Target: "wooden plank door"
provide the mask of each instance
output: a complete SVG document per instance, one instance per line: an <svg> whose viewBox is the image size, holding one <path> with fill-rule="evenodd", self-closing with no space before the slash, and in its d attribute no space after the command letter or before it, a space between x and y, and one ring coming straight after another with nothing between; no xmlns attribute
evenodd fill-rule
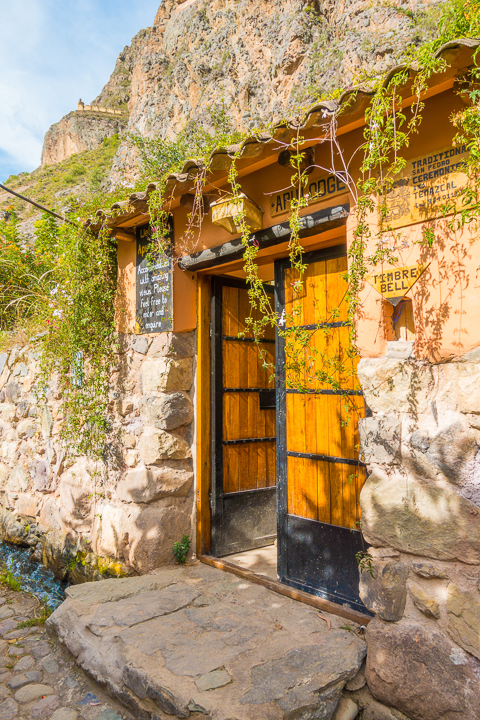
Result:
<svg viewBox="0 0 480 720"><path fill-rule="evenodd" d="M276 537L276 403L274 373L265 367L251 333L246 331L246 319L251 314L246 283L236 278L213 278L212 293L212 490L211 498L212 516L212 554L220 556L272 544ZM266 354L265 361L275 367L275 328L267 328L261 346ZM271 293L273 302L273 287L267 285L267 292Z"/></svg>
<svg viewBox="0 0 480 720"><path fill-rule="evenodd" d="M276 308L286 327L295 327L295 332L277 340L277 372L278 394L277 403L278 527L279 578L282 582L337 602L349 604L352 608L365 610L358 596L358 569L355 555L361 549L359 494L366 477L365 468L359 461L358 418L364 416L364 402L355 372L358 359L350 349L345 276L347 269L346 249L341 247L304 255L306 269L299 293L294 288L299 276L286 259L276 262Z"/></svg>

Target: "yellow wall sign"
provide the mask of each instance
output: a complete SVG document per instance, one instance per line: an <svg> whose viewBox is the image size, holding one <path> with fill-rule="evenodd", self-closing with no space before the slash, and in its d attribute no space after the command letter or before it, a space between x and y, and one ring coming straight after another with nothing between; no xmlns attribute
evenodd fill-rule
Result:
<svg viewBox="0 0 480 720"><path fill-rule="evenodd" d="M341 182L339 178L331 174L310 178L307 187L302 189L301 196L308 195L308 204L312 205L340 194L348 192L348 189L345 184ZM294 197L298 197L298 188L291 188L282 192L272 195L270 201L270 213L272 217L285 213L290 211L291 201Z"/></svg>
<svg viewBox="0 0 480 720"><path fill-rule="evenodd" d="M396 228L423 221L433 219L442 215L442 206L453 201L457 208L460 202L459 192L468 183L468 176L464 171L466 159L468 155L465 145L458 147L448 147L429 155L425 155L408 162L401 176L395 182L394 187L386 194L387 214L385 222L389 227Z"/></svg>
<svg viewBox="0 0 480 720"><path fill-rule="evenodd" d="M394 306L397 305L404 296L411 288L431 263L420 265L416 265L400 267L391 267L386 269L382 272L372 274L366 277L367 282L373 287Z"/></svg>

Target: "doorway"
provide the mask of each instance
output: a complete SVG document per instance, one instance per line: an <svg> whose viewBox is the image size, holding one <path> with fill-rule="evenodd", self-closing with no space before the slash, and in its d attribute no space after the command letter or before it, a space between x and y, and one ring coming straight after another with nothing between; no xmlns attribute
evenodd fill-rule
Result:
<svg viewBox="0 0 480 720"><path fill-rule="evenodd" d="M212 553L218 557L242 553L274 544L276 539L276 405L274 373L265 366L275 367L275 328L267 328L259 347L245 321L251 314L246 281L228 277L215 277L212 281L211 330L212 469L211 506L212 519L211 534ZM267 285L266 290L273 298L274 288ZM258 319L254 310L252 319Z"/></svg>
<svg viewBox="0 0 480 720"><path fill-rule="evenodd" d="M358 359L350 349L346 274L347 268L346 246L342 245L303 255L306 268L300 293L293 292L297 277L287 258L275 261L275 283L266 285L284 328L295 327L298 331L293 340L270 327L258 347L244 321L251 313L246 282L235 277L212 277L210 337L211 341L211 537L210 554L245 569L272 578L287 586L365 613L358 592L359 578L356 554L365 549L359 528L360 514L359 495L367 473L359 458L358 419L365 415L364 400L355 374ZM304 347L300 353L295 346L301 336ZM275 373L264 367L275 362ZM328 382L322 371L329 368Z"/></svg>

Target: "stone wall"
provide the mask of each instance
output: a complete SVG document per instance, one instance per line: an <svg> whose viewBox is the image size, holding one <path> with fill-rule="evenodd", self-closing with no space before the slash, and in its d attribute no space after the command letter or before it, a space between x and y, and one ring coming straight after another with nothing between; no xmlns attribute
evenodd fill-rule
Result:
<svg viewBox="0 0 480 720"><path fill-rule="evenodd" d="M361 444L369 475L361 494L362 528L374 561L374 577L364 570L361 575L361 598L375 616L367 631L368 650L366 676L370 690L377 700L396 709L412 720L463 719L480 718L480 348L452 362L434 365L408 357L399 360L398 343L391 343L386 357L360 360L358 373L372 416L361 421Z"/></svg>
<svg viewBox="0 0 480 720"><path fill-rule="evenodd" d="M93 462L85 457L69 458L61 438L62 420L57 382L54 377L47 388L46 401L39 401L38 365L39 352L30 347L16 347L0 356L0 537L27 546L60 576L68 575L76 581L110 575L145 573L159 566L174 562L171 545L185 534L192 535L193 487L192 441L193 437L193 391L195 343L194 333L175 334L163 333L152 337L121 335L118 363L111 381L111 407L113 423L108 443L105 462Z"/></svg>

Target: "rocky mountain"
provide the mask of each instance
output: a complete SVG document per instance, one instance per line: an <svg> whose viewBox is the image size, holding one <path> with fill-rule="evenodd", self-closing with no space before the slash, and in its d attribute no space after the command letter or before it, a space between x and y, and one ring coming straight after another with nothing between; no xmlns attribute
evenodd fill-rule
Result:
<svg viewBox="0 0 480 720"><path fill-rule="evenodd" d="M124 131L143 136L173 138L189 123L199 124L212 132L220 113L225 112L233 129L246 130L291 115L333 91L351 84L364 72L381 73L401 60L406 48L430 38L436 31L436 11L442 0L268 0L163 0L151 27L140 31L120 54L111 77L91 106L129 113L121 116L89 111L70 113L46 132L41 165L61 162L73 154L99 147L104 138ZM120 145L111 174L112 183L134 178L137 171L136 152L124 141Z"/></svg>
<svg viewBox="0 0 480 720"><path fill-rule="evenodd" d="M45 135L41 161L42 166L61 162L74 154L100 147L104 139L125 131L128 118L128 104L133 70L142 49L150 34L150 27L139 31L133 39L130 45L125 47L120 53L111 77L95 100L85 107L80 102L78 109L69 113L57 123L51 126ZM113 117L111 111L117 113Z"/></svg>
<svg viewBox="0 0 480 720"><path fill-rule="evenodd" d="M133 70L137 60L145 44L149 39L151 28L139 30L132 40L130 45L125 47L119 54L113 73L101 92L93 102L92 105L102 106L108 108L118 108L127 110L127 105L130 98L130 89Z"/></svg>
<svg viewBox="0 0 480 720"><path fill-rule="evenodd" d="M131 78L128 131L139 135L173 137L189 123L196 122L212 130L216 114L222 107L226 110L233 128L246 130L262 123L276 121L315 101L324 94L351 84L361 72L380 73L399 62L410 43L418 44L436 33L435 12L442 0L277 0L164 0L134 62ZM114 167L113 180L121 180L122 173L135 174L135 153L124 144L119 150Z"/></svg>

